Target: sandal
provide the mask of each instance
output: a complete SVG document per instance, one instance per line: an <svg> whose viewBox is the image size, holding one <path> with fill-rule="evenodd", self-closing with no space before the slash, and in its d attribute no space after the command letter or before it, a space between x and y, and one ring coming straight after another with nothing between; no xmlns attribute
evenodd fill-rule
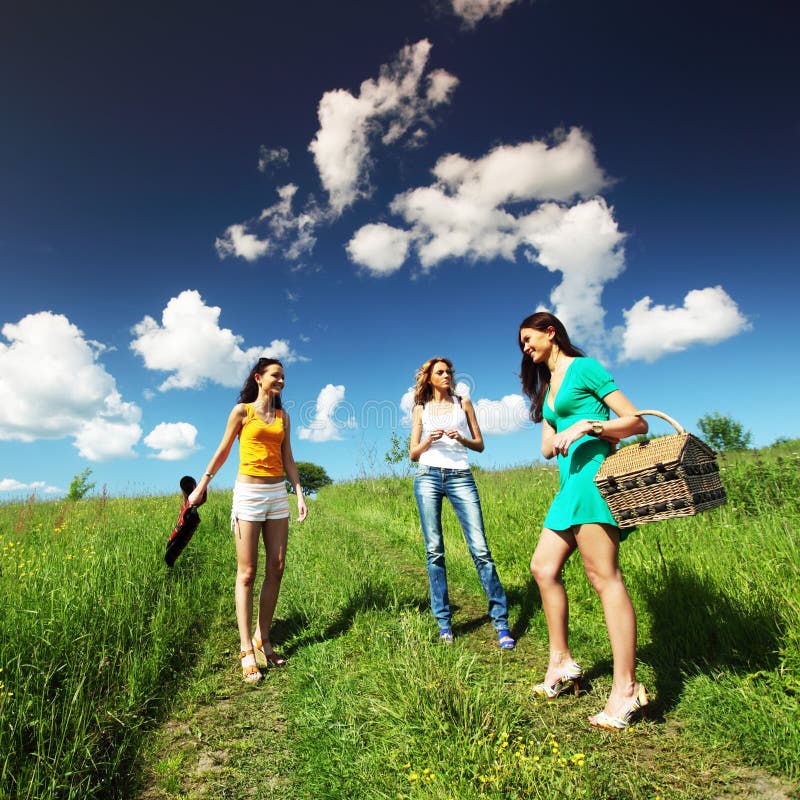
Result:
<svg viewBox="0 0 800 800"><path fill-rule="evenodd" d="M619 717L610 717L604 710L589 718L589 723L594 727L609 730L623 730L629 727L633 719L637 712L641 712L642 717L646 718L646 708L650 699L643 684L639 684L639 688L632 704L621 713Z"/></svg>
<svg viewBox="0 0 800 800"><path fill-rule="evenodd" d="M562 676L552 684L548 685L544 683L537 684L533 686L533 691L535 695L552 700L563 694L571 685L576 696L579 692L580 681L583 676L582 668L577 663L573 662L566 670Z"/></svg>
<svg viewBox="0 0 800 800"><path fill-rule="evenodd" d="M253 683L262 680L263 676L256 663L249 665L242 664L243 679L246 683ZM240 651L239 658L242 661L249 656L252 655L255 661L255 655L253 649L249 649Z"/></svg>
<svg viewBox="0 0 800 800"><path fill-rule="evenodd" d="M441 642L447 644L453 644L454 638L451 628L441 628L439 632L439 637Z"/></svg>
<svg viewBox="0 0 800 800"><path fill-rule="evenodd" d="M273 651L266 653L263 647L263 643L260 639L251 639L256 652L256 662L264 666L281 667L286 665L286 659L277 653Z"/></svg>
<svg viewBox="0 0 800 800"><path fill-rule="evenodd" d="M497 629L498 645L501 649L508 650L514 650L516 643L508 629Z"/></svg>

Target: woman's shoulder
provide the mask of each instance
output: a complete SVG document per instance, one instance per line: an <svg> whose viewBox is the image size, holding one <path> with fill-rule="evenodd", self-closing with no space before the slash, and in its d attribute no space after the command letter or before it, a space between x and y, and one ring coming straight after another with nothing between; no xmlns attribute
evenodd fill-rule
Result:
<svg viewBox="0 0 800 800"><path fill-rule="evenodd" d="M243 426L246 422L248 418L248 408L246 403L237 403L232 409L228 418L228 425L235 424Z"/></svg>
<svg viewBox="0 0 800 800"><path fill-rule="evenodd" d="M601 389L607 392L617 387L613 377L601 362L588 356L576 358L573 363L574 367L577 367L581 378L592 391L598 391Z"/></svg>
<svg viewBox="0 0 800 800"><path fill-rule="evenodd" d="M590 356L576 356L573 360L573 367L584 373L607 373L606 369L600 361Z"/></svg>

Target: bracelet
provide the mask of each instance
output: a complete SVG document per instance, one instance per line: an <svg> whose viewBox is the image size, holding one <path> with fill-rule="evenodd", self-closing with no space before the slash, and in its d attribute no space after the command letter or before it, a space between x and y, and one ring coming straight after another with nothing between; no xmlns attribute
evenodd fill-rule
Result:
<svg viewBox="0 0 800 800"><path fill-rule="evenodd" d="M204 477L208 477L210 479L214 477L214 473L209 472L205 472L204 475Z"/></svg>

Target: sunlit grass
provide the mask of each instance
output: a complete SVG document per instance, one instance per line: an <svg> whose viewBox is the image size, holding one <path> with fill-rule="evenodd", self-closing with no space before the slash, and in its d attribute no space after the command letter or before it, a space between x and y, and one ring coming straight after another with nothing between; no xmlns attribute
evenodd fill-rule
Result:
<svg viewBox="0 0 800 800"><path fill-rule="evenodd" d="M723 460L729 504L694 518L643 526L622 545L621 561L639 621L639 675L654 696L651 722L617 736L592 730L585 718L601 708L610 685L610 653L600 605L576 557L567 564L564 575L570 598L572 647L590 677L584 693L550 702L534 699L530 690L547 666L546 627L527 565L558 478L551 469L531 468L477 474L489 541L509 598L517 651L498 650L480 586L453 513L445 509L445 536L456 640L452 648L440 645L429 609L424 554L410 479L375 479L328 487L313 501L308 522L291 528L287 568L273 633L276 645L290 657L279 701L292 730L292 795L301 798L591 798L717 797L726 785L724 764L743 761L793 779L800 776L800 521L797 443L785 443L778 451ZM219 493L203 508L203 524L173 571L163 564L163 548L177 511L176 498L129 498L0 505L0 798L92 798L126 796L142 743L204 652L206 632L230 629L230 649L237 650L232 593L235 564L228 528L228 493ZM179 792L181 759L164 757L153 767L172 794ZM208 669L220 669L219 645Z"/></svg>

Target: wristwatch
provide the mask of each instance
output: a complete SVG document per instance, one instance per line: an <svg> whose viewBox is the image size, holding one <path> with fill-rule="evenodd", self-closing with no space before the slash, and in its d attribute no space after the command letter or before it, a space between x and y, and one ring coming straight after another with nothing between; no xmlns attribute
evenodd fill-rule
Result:
<svg viewBox="0 0 800 800"><path fill-rule="evenodd" d="M594 437L599 437L603 435L604 429L603 423L599 421L593 421L591 424L591 430L588 434Z"/></svg>

